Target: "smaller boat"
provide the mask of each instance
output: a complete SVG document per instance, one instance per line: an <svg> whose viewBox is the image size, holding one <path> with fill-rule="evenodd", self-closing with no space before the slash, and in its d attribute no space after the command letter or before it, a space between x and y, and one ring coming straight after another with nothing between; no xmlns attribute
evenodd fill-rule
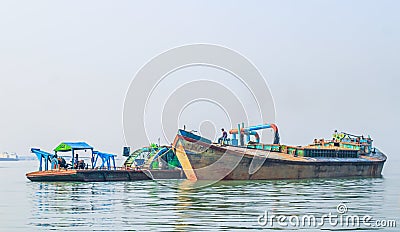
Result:
<svg viewBox="0 0 400 232"><path fill-rule="evenodd" d="M18 161L19 159L17 154L16 153L12 153L10 154L6 152L2 152L4 153L0 153L0 161Z"/></svg>
<svg viewBox="0 0 400 232"><path fill-rule="evenodd" d="M54 153L49 153L33 147L30 151L35 154L39 161L39 170L34 172L27 173L26 176L30 181L62 181L93 182L116 181L130 181L160 179L181 179L185 177L179 163L175 166L171 166L176 158L169 148L156 145L150 147L146 147L129 154L129 148L124 148L124 154L128 157L123 167L116 167L115 162L116 155L108 153L97 151L91 146L84 142L63 142L54 149ZM60 153L70 152L71 163L65 160L66 156L60 156ZM90 156L85 159L81 159L83 153ZM172 159L168 162L172 156Z"/></svg>

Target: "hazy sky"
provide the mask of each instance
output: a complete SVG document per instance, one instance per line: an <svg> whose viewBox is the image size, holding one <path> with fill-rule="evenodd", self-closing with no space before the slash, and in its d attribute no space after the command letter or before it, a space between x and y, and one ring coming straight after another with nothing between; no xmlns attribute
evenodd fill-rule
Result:
<svg viewBox="0 0 400 232"><path fill-rule="evenodd" d="M0 1L0 151L14 151L28 156L30 146L51 150L61 141L87 141L98 149L120 154L124 145L122 118L124 97L132 78L139 68L156 55L173 47L194 43L210 43L225 46L241 53L253 62L265 76L275 101L277 123L280 129L282 142L296 145L310 143L315 137L328 137L334 129L371 135L379 147L393 159L398 159L399 106L400 66L400 1L390 1L231 1Z"/></svg>

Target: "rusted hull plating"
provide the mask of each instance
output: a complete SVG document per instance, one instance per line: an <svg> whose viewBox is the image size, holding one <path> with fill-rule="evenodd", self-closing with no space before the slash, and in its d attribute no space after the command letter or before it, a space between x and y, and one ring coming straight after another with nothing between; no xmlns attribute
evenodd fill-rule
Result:
<svg viewBox="0 0 400 232"><path fill-rule="evenodd" d="M175 144L177 155L188 179L197 180L211 180L215 179L236 180L261 180L284 179L328 178L359 177L380 177L386 157L386 156L378 151L373 157L366 157L346 159L339 159L299 157L294 157L287 154L276 152L267 153L258 150L241 148L229 146L222 146L206 144L198 141L194 141L190 138L178 135L175 140ZM260 162L259 166L255 165L256 168L251 172L249 168L255 156Z"/></svg>
<svg viewBox="0 0 400 232"><path fill-rule="evenodd" d="M185 177L184 173L180 170L151 170L151 173L147 170L51 170L47 171L40 171L28 173L26 175L29 180L34 181L53 181L62 182L66 181L71 182L95 182L118 181L137 181L141 180L162 179L184 179Z"/></svg>

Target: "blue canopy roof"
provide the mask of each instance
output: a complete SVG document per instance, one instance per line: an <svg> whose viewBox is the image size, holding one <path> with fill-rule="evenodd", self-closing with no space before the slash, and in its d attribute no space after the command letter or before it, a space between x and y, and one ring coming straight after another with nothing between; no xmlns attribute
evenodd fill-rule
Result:
<svg viewBox="0 0 400 232"><path fill-rule="evenodd" d="M93 149L93 147L89 145L85 142L63 142L55 148L54 151L63 151L80 150L89 149Z"/></svg>

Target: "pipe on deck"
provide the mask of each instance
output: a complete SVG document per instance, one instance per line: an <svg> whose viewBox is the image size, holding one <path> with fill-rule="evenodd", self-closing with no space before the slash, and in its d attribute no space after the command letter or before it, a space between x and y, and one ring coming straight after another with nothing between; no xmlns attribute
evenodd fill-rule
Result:
<svg viewBox="0 0 400 232"><path fill-rule="evenodd" d="M276 134L277 130L278 132L278 129L276 125L277 124L260 124L262 125L251 126L245 129L247 129L251 131L263 129L272 128Z"/></svg>
<svg viewBox="0 0 400 232"><path fill-rule="evenodd" d="M271 128L273 129L275 133L274 144L279 144L280 140L278 130L278 126L277 128L276 124L270 123L272 124L267 123L266 124L262 124L245 128L240 128L241 134L246 135L254 135L256 139L257 144L258 143L260 142L260 138L258 133L255 131L258 130ZM228 132L233 135L239 134L238 133L238 129L232 129Z"/></svg>
<svg viewBox="0 0 400 232"><path fill-rule="evenodd" d="M241 134L247 135L251 135L255 136L256 142L259 143L260 139L260 138L259 134L255 131L250 131L245 129L247 128L241 128ZM238 129L232 129L228 131L230 132L229 133L233 135L239 134L238 133Z"/></svg>

